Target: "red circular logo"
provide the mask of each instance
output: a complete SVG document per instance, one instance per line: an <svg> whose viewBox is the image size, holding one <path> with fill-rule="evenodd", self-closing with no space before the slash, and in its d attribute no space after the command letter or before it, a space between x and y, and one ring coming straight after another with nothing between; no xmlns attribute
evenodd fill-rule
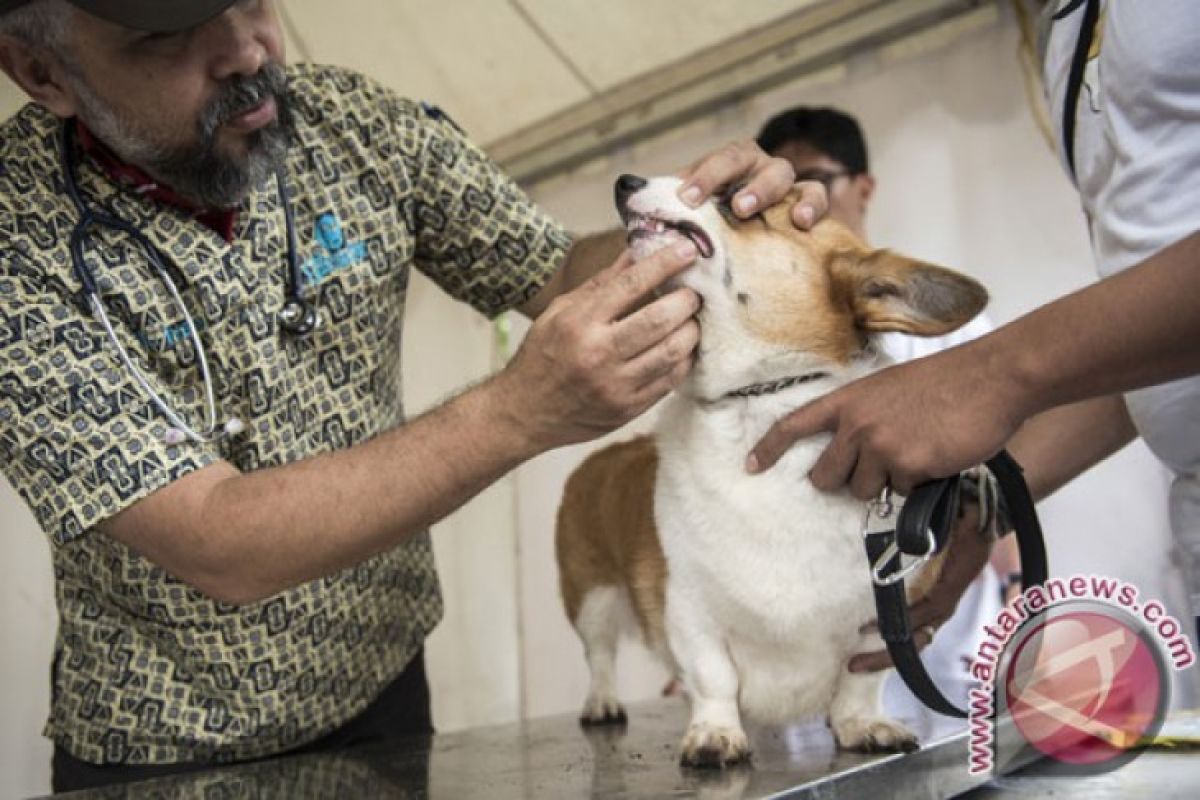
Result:
<svg viewBox="0 0 1200 800"><path fill-rule="evenodd" d="M1114 615L1090 611L1067 611L1033 628L1021 642L1008 664L1005 686L1008 709L1019 731L1030 745L1058 761L1075 765L1099 766L1126 753L1148 732L1153 732L1160 723L1167 677L1151 646L1141 635Z"/></svg>

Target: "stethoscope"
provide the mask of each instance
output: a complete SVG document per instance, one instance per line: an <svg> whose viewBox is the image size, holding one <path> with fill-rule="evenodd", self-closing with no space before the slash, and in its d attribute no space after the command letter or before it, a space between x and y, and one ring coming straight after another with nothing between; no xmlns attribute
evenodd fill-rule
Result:
<svg viewBox="0 0 1200 800"><path fill-rule="evenodd" d="M137 228L124 219L89 207L83 199L76 178L77 162L74 149L75 139L73 122L67 121L62 127L60 156L66 190L80 217L69 239L73 270L82 287L82 299L103 327L121 362L171 425L162 438L167 445L176 445L188 440L199 443L240 435L245 429L245 423L235 415L218 426L214 387L205 349L192 317L156 248ZM143 372L134 362L117 336L100 296L94 274L87 265L84 252L85 236L91 226L110 228L128 234L144 253L150 266L169 293L176 308L184 317L203 380L207 423L202 431L196 430L156 392ZM320 326L321 316L316 306L300 295L302 276L298 260L294 218L284 176L278 170L276 180L286 223L288 272L286 277L285 300L277 316L281 329L293 336L307 336Z"/></svg>

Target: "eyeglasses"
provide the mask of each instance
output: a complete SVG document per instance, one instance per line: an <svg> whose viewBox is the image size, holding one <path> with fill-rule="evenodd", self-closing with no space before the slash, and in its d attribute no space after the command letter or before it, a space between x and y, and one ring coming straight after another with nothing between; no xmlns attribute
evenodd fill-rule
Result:
<svg viewBox="0 0 1200 800"><path fill-rule="evenodd" d="M855 173L848 170L829 170L821 168L812 168L803 170L797 172L795 178L796 182L811 181L820 182L825 188L827 193L832 190L832 185L837 178L844 177L852 177Z"/></svg>

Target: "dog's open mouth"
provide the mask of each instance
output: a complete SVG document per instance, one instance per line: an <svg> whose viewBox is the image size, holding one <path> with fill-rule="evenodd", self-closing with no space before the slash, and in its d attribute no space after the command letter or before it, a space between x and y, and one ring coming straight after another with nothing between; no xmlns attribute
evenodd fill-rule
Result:
<svg viewBox="0 0 1200 800"><path fill-rule="evenodd" d="M636 240L656 237L672 233L688 239L694 243L701 257L711 258L715 250L710 238L697 224L684 220L668 220L648 215L638 214L629 214L626 223L629 244L633 244Z"/></svg>

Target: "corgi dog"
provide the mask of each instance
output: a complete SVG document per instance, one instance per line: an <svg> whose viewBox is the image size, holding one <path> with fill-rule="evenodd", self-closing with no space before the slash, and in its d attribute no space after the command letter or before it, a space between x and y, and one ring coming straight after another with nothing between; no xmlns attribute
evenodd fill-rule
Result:
<svg viewBox="0 0 1200 800"><path fill-rule="evenodd" d="M624 176L616 183L616 201L635 259L685 238L695 242L699 258L676 280L702 296L700 343L693 372L665 402L655 433L593 453L568 478L557 519L556 550L564 608L583 642L591 679L581 721L588 725L625 721L615 690L614 667L619 634L636 631L685 687L692 710L679 755L685 765L722 767L749 759L751 750L742 719L778 725L816 714L825 715L839 747L868 751L915 750L916 735L880 710L883 673L850 673L846 663L853 654L881 647L878 635L859 632L876 614L862 537L867 504L844 491L829 494L813 488L807 474L830 439L827 434L799 442L769 471L751 476L743 467L748 453L777 419L807 402L887 364L871 347L872 334L891 331L930 336L948 333L977 315L988 301L985 289L969 277L884 250L871 250L844 227L828 218L803 233L789 219L794 197L752 218L739 220L720 199L692 209L676 197L679 179ZM910 582L910 601L929 591L941 564L935 557Z"/></svg>

